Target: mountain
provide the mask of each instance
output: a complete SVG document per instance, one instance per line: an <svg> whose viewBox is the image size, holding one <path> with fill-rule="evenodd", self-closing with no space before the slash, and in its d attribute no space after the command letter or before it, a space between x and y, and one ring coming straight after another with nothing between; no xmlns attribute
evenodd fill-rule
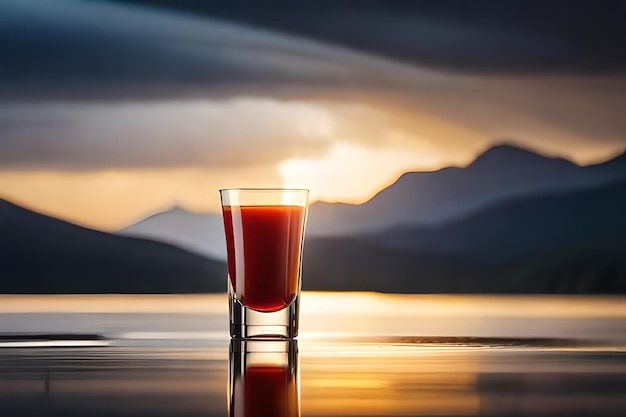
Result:
<svg viewBox="0 0 626 417"><path fill-rule="evenodd" d="M476 270L470 264L458 259L431 251L420 251L390 248L368 241L352 237L341 237L333 238L321 237L306 240L304 247L302 282L303 290L370 291L405 293L455 292L456 288L454 281L464 274L468 274Z"/></svg>
<svg viewBox="0 0 626 417"><path fill-rule="evenodd" d="M390 292L452 293L626 293L626 220L619 218L625 208L626 182L590 190L513 200L482 210L454 223L443 225L438 229L395 228L361 236L307 239L303 259L303 288L309 290L360 290ZM119 236L88 229L32 212L0 199L0 293L179 293L224 291L226 272L225 264L159 242ZM437 241L437 234L446 234L453 243L453 250ZM503 253L506 259L510 250L517 251L518 259L510 261L500 259ZM423 233L431 233L427 238L433 245L420 245ZM526 245L545 249L531 252L521 249ZM548 247L566 241L571 242L558 248Z"/></svg>
<svg viewBox="0 0 626 417"><path fill-rule="evenodd" d="M451 256L424 251L394 250L363 242L352 237L335 238L317 238L307 242L303 268L303 286L304 290L371 291L406 293L489 293L512 294L626 294L626 239L594 243L540 252L519 261L494 268L469 266Z"/></svg>
<svg viewBox="0 0 626 417"><path fill-rule="evenodd" d="M362 235L359 239L375 242L388 248L419 251L427 250L471 259L476 263L494 265L521 259L539 251L618 238L626 238L626 180L616 183L591 189L555 193L532 197L519 197L498 203L460 219L440 225L430 226L415 226L411 225L397 226L383 231Z"/></svg>
<svg viewBox="0 0 626 417"><path fill-rule="evenodd" d="M580 167L564 159L548 158L526 150L506 145L490 148L466 168L451 167L432 172L414 172L404 174L394 183L366 203L359 205L318 202L310 206L307 224L306 237L331 237L355 235L403 224L432 225L450 221L506 199L518 196L526 196L586 188L609 183L617 179L626 179L626 153L608 162L588 167ZM221 260L226 260L225 240L221 215L209 213L192 213L179 208L156 214L118 231L120 235L147 238L174 244L190 251Z"/></svg>
<svg viewBox="0 0 626 417"><path fill-rule="evenodd" d="M363 204L358 205L317 202L310 207L307 231L310 236L345 236L368 231L379 230L400 224L414 224L431 225L449 221L505 199L520 196L527 196L593 187L626 178L626 153L604 163L592 166L580 167L564 159L544 157L529 151L506 145L492 147L465 168L451 167L432 172L417 172L405 173L394 183Z"/></svg>
<svg viewBox="0 0 626 417"><path fill-rule="evenodd" d="M219 260L226 260L226 248L223 222L221 214L203 213L193 213L176 206L174 209L156 214L116 232L121 235L150 239L170 243L190 251Z"/></svg>
<svg viewBox="0 0 626 417"><path fill-rule="evenodd" d="M626 293L626 180L617 183L586 190L571 191L532 197L518 197L486 208L456 221L434 226L398 226L386 230L345 237L321 237L309 239L305 243L303 285L305 289L368 290L400 292L573 293L581 292Z"/></svg>
<svg viewBox="0 0 626 417"><path fill-rule="evenodd" d="M615 294L626 294L626 239L619 239L574 246L570 246L553 250L541 252L523 260L506 266L490 272L491 276L499 276L499 286L492 286L492 291L503 292L505 287L510 292L530 292L531 287L534 293L577 293L590 294L594 293Z"/></svg>
<svg viewBox="0 0 626 417"><path fill-rule="evenodd" d="M5 293L173 293L218 292L225 291L226 267L224 263L193 254L170 245L146 240L118 236L81 227L24 209L4 200L0 200L0 292Z"/></svg>

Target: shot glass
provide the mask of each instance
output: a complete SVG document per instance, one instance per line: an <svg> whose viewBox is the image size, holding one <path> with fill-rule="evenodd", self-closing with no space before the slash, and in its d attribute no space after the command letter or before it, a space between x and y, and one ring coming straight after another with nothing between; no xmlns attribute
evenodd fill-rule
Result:
<svg viewBox="0 0 626 417"><path fill-rule="evenodd" d="M240 339L259 338L294 338L298 335L299 302L301 287L301 260L307 211L308 189L249 189L225 189L220 191L227 247L229 311L231 337Z"/></svg>
<svg viewBox="0 0 626 417"><path fill-rule="evenodd" d="M229 363L229 399L228 408L230 417L300 417L300 399L298 357L298 348L296 340L251 340L233 339L230 344Z"/></svg>

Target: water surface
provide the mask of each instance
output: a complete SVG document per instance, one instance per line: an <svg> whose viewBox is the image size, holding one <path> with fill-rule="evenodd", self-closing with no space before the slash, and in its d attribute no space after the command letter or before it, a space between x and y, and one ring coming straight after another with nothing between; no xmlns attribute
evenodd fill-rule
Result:
<svg viewBox="0 0 626 417"><path fill-rule="evenodd" d="M302 323L299 343L301 406L302 416L626 416L626 299L621 297L384 295L364 293L304 293L302 299ZM227 304L225 295L186 296L0 296L0 411L2 415L227 416L228 366Z"/></svg>

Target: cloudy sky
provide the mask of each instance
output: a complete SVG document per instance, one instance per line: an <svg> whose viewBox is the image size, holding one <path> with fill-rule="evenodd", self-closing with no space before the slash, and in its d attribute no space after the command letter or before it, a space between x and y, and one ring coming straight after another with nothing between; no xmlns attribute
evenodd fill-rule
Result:
<svg viewBox="0 0 626 417"><path fill-rule="evenodd" d="M598 163L623 151L626 144L626 26L626 6L623 2L437 1L238 2L156 1L3 0L0 4L0 196L39 211L96 228L115 229L176 204L195 211L218 211L218 188L244 186L294 186L311 188L313 197L333 201L362 202L407 170L434 170L449 165L465 165L494 143L511 142L548 155L566 157L580 164Z"/></svg>

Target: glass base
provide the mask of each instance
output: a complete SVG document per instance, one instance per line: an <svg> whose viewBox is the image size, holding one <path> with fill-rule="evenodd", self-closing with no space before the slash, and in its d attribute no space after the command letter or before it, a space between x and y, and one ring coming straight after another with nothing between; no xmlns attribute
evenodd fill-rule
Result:
<svg viewBox="0 0 626 417"><path fill-rule="evenodd" d="M261 312L245 307L236 297L229 278L228 283L230 334L232 338L239 339L290 339L295 338L298 334L298 324L299 302L300 291L298 290L295 297L289 305L281 310L274 312Z"/></svg>
<svg viewBox="0 0 626 417"><path fill-rule="evenodd" d="M229 417L300 417L300 382L298 356L298 346L296 340L242 340L234 339L230 342L229 365L229 392L228 413Z"/></svg>

